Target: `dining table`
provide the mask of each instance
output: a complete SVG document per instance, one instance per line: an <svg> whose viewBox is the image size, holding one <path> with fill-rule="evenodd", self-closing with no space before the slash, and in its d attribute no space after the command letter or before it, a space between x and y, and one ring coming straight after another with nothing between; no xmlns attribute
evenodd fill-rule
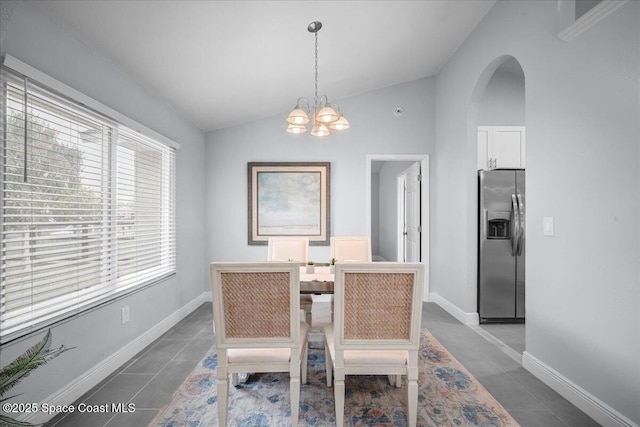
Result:
<svg viewBox="0 0 640 427"><path fill-rule="evenodd" d="M334 273L331 272L330 266L314 266L314 273L307 273L306 266L300 266L300 294L333 294L334 290Z"/></svg>

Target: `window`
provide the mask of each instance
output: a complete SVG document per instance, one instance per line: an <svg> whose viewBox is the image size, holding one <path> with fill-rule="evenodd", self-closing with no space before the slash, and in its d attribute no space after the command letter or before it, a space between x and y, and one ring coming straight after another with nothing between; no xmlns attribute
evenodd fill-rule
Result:
<svg viewBox="0 0 640 427"><path fill-rule="evenodd" d="M0 198L1 222L0 341L5 342L155 282L175 273L175 150L155 141L19 75L3 67L1 80L2 86Z"/></svg>

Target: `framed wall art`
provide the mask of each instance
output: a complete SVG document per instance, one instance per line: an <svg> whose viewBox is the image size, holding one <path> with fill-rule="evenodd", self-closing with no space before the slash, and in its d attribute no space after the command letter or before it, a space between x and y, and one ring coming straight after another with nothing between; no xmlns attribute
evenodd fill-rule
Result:
<svg viewBox="0 0 640 427"><path fill-rule="evenodd" d="M270 236L308 236L310 245L329 245L330 233L330 162L249 162L248 167L248 245L266 245Z"/></svg>

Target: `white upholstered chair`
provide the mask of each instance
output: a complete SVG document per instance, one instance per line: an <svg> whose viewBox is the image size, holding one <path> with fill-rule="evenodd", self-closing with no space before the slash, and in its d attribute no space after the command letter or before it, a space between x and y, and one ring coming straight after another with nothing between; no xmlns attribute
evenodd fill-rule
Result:
<svg viewBox="0 0 640 427"><path fill-rule="evenodd" d="M339 237L330 237L330 257L338 262L372 262L371 239L367 236L339 236ZM331 316L333 319L333 296L331 299Z"/></svg>
<svg viewBox="0 0 640 427"><path fill-rule="evenodd" d="M229 385L229 374L237 376L240 372L288 372L290 376L291 425L296 426L298 422L300 394L300 383L306 384L307 360L307 334L309 325L299 319L299 264L292 262L284 263L264 262L260 263L211 263L211 276L215 338L218 356L217 381L219 426L226 426Z"/></svg>
<svg viewBox="0 0 640 427"><path fill-rule="evenodd" d="M335 258L337 262L372 262L371 243L371 239L367 236L354 236L352 237L330 237L330 257Z"/></svg>
<svg viewBox="0 0 640 427"><path fill-rule="evenodd" d="M333 369L335 402L336 425L342 426L344 418L345 375L388 375L391 382L400 387L401 376L407 377L407 421L409 426L415 426L417 421L418 373L418 356L422 307L424 263L389 263L336 263L334 291L335 302L334 323L325 327L325 342L327 385L331 385Z"/></svg>
<svg viewBox="0 0 640 427"><path fill-rule="evenodd" d="M304 265L308 262L308 253L309 241L308 237L297 236L268 237L268 248L267 261L294 261ZM312 308L313 300L311 295L300 295L300 307L304 312L306 322L311 326L312 320Z"/></svg>

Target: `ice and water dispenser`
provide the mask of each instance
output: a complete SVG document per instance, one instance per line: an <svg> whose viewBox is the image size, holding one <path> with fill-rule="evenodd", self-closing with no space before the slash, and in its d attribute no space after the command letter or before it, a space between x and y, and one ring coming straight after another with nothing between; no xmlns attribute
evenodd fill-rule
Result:
<svg viewBox="0 0 640 427"><path fill-rule="evenodd" d="M511 239L511 212L489 211L485 211L486 225L486 235L487 239Z"/></svg>

